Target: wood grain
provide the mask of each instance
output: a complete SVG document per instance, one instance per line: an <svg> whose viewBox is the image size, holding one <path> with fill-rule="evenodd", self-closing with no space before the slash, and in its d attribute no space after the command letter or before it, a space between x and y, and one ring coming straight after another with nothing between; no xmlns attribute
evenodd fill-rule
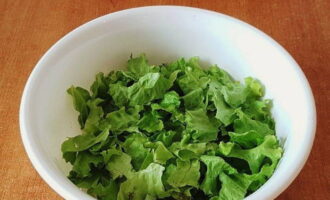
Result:
<svg viewBox="0 0 330 200"><path fill-rule="evenodd" d="M330 109L329 105L330 95L329 81L330 45L330 0L310 0L270 1L258 0L254 1L216 0L211 1L201 0L75 0L45 0L41 1L33 0L0 0L0 111L0 199L13 199L17 200L34 199L50 200L61 199L39 176L33 168L26 155L22 145L19 131L18 118L19 103L23 88L29 74L38 60L48 48L64 35L76 27L94 18L116 11L133 7L162 4L191 6L213 10L239 18L259 28L270 35L287 49L300 65L308 78L313 90L316 102L318 114L318 124L316 138L312 152L306 165L298 177L288 189L277 198L281 200L289 199L308 200L325 200L330 199L330 135L328 130L330 123Z"/></svg>

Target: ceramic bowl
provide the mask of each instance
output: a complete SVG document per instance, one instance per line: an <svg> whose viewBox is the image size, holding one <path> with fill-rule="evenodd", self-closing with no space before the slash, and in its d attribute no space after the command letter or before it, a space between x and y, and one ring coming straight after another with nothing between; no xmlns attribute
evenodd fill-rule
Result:
<svg viewBox="0 0 330 200"><path fill-rule="evenodd" d="M226 15L196 8L169 6L154 6L130 9L105 15L82 25L65 36L49 49L36 65L28 80L22 97L20 111L20 124L22 139L27 153L35 168L46 182L63 198L71 200L89 200L94 199L74 185L67 177L70 167L62 158L60 148L62 142L68 137L80 134L77 119L77 114L73 109L71 100L65 90L72 85L78 85L88 88L94 79L94 75L101 71L106 73L120 66L124 66L131 53L135 56L145 52L151 64L159 64L172 61L180 57L186 57L199 56L203 65L216 64L233 75L235 79L241 80L245 77L250 76L257 78L266 86L266 97L273 100L273 115L275 119L277 135L284 149L284 154L273 176L258 190L245 199L252 200L261 200L273 199L286 189L301 170L310 152L314 138L316 123L316 114L313 96L307 80L299 66L284 48L264 33L250 25Z"/></svg>

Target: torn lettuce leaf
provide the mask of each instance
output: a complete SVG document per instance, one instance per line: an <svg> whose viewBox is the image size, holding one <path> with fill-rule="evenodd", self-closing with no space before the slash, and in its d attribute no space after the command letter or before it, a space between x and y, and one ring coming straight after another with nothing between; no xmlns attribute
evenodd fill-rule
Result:
<svg viewBox="0 0 330 200"><path fill-rule="evenodd" d="M89 113L89 110L87 105L87 101L91 98L89 92L86 90L80 87L77 87L71 86L67 91L71 96L73 100L73 103L75 110L79 112L78 121L82 129L84 126L84 125Z"/></svg>
<svg viewBox="0 0 330 200"><path fill-rule="evenodd" d="M127 63L127 69L112 71L107 74L101 72L96 75L89 91L80 87L71 86L67 91L72 99L74 108L78 113L78 120L81 130L81 134L66 139L62 144L61 149L64 160L72 165L68 178L75 184L92 196L100 200L156 200L160 199L189 200L241 200L258 189L272 176L283 153L275 134L275 123L271 113L272 101L264 98L265 88L258 80L248 77L241 83L235 80L229 73L215 65L205 69L200 66L198 57L194 57L188 60L181 58L168 64L154 65L149 64L146 54L135 57L131 56Z"/></svg>
<svg viewBox="0 0 330 200"><path fill-rule="evenodd" d="M187 110L186 113L186 117L187 129L194 133L192 133L192 137L194 141L204 142L208 142L216 140L218 135L218 129L220 125L219 121L217 121L214 117L210 116L208 116L206 110L202 109L197 109L199 110Z"/></svg>
<svg viewBox="0 0 330 200"><path fill-rule="evenodd" d="M124 176L129 178L132 172L131 157L131 156L119 150L115 149L110 149L105 151L101 152L101 154L103 157L105 165L105 169L109 171L113 179Z"/></svg>
<svg viewBox="0 0 330 200"><path fill-rule="evenodd" d="M239 145L235 143L230 142L224 143L226 142L220 142L219 147L219 152L223 155L227 157L232 157L242 159L248 162L250 169L253 173L257 173L261 170L261 165L264 163L266 158L270 159L272 165L276 165L279 159L281 158L283 150L279 147L278 142L275 136L273 135L269 135L265 136L264 141L259 145L251 149L244 149Z"/></svg>
<svg viewBox="0 0 330 200"><path fill-rule="evenodd" d="M198 181L200 177L200 163L198 160L184 161L177 159L176 161L176 165L170 164L172 165L169 165L166 171L165 180L166 183L175 188L178 188L186 186L191 186L198 187Z"/></svg>
<svg viewBox="0 0 330 200"><path fill-rule="evenodd" d="M147 168L138 172L133 173L129 178L120 185L120 187L117 199L120 200L136 200L155 199L167 196L161 179L165 169L162 165L151 163Z"/></svg>

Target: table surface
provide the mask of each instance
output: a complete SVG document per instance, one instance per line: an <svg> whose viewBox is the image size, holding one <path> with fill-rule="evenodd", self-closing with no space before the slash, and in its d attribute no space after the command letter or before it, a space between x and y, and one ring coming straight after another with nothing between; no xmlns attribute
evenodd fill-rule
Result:
<svg viewBox="0 0 330 200"><path fill-rule="evenodd" d="M51 199L61 199L40 177L33 168L24 150L20 136L18 120L18 114L20 99L26 81L31 71L38 60L50 46L67 33L78 26L97 17L116 11L133 7L164 4L171 5L182 5L202 8L216 11L227 14L247 22L259 28L271 36L287 49L300 65L311 85L316 101L318 122L316 138L313 149L307 163L299 175L287 190L276 199L323 200L330 199L330 135L328 130L330 123L330 109L329 105L330 95L329 81L330 45L330 0L289 0L270 1L260 0L251 1L243 0L214 1L200 0L137 0L45 0L41 1L33 0L0 0L0 6L0 135L0 199L40 199L44 200Z"/></svg>

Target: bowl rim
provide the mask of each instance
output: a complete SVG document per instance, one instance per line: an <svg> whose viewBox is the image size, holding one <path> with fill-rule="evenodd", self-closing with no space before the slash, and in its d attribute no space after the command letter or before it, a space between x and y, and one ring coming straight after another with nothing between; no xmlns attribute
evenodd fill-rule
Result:
<svg viewBox="0 0 330 200"><path fill-rule="evenodd" d="M233 17L217 12L209 10L184 6L177 6L161 5L159 6L148 6L132 8L127 9L114 12L101 16L81 25L68 33L61 38L47 50L47 51L39 60L30 74L25 86L24 89L21 100L19 112L19 122L22 141L26 152L33 166L45 182L57 193L65 199L76 199L77 197L58 182L53 176L48 173L46 168L38 157L38 153L34 147L34 142L30 140L27 128L26 114L28 113L27 99L29 98L29 94L32 89L31 85L34 82L43 66L43 61L47 59L57 48L63 45L85 29L89 29L101 23L105 20L115 16L119 17L131 12L148 9L161 9L188 10L196 12L196 14L201 13L207 14L213 17L224 18L252 30L261 37L266 40L280 52L284 55L291 64L298 76L305 89L304 91L306 95L310 107L307 108L310 115L311 120L308 133L309 133L306 144L306 148L299 155L298 163L294 167L294 173L288 176L283 177L285 180L282 185L272 188L271 194L272 198L275 198L287 188L297 176L306 162L312 148L316 130L316 109L314 97L311 88L305 75L300 67L288 52L278 43L268 35L257 28L247 23ZM249 196L245 199L250 199Z"/></svg>

